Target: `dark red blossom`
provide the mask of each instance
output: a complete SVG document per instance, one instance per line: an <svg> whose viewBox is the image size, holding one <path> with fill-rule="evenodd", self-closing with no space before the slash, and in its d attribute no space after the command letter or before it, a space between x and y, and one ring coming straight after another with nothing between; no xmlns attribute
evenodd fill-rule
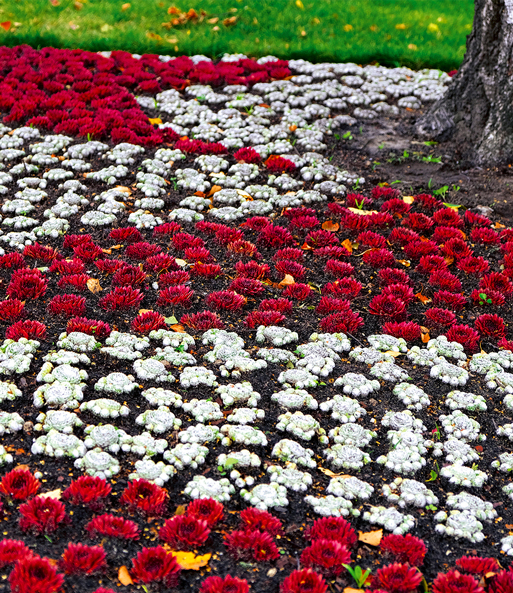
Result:
<svg viewBox="0 0 513 593"><path fill-rule="evenodd" d="M120 310L120 311L134 309L139 307L142 301L144 296L139 289L134 289L130 286L123 286L119 287L116 287L104 297L100 298L98 305L107 311L111 311Z"/></svg>
<svg viewBox="0 0 513 593"><path fill-rule="evenodd" d="M75 315L84 315L86 308L86 301L85 297L72 294L55 295L49 303L47 308L49 313L53 315L66 317L69 318Z"/></svg>
<svg viewBox="0 0 513 593"><path fill-rule="evenodd" d="M447 263L443 257L436 255L421 256L419 263L415 268L416 271L425 274L431 274L434 270L447 269Z"/></svg>
<svg viewBox="0 0 513 593"><path fill-rule="evenodd" d="M421 539L410 534L402 535L391 534L383 538L380 543L381 550L392 555L396 561L403 563L407 563L411 566L417 567L422 565L427 551L426 545Z"/></svg>
<svg viewBox="0 0 513 593"><path fill-rule="evenodd" d="M215 234L216 241L225 246L232 242L244 240L244 236L243 232L238 229L222 225L219 227Z"/></svg>
<svg viewBox="0 0 513 593"><path fill-rule="evenodd" d="M454 275L450 272L446 270L436 270L430 274L428 282L432 286L439 289L455 293L460 292L462 288L460 280Z"/></svg>
<svg viewBox="0 0 513 593"><path fill-rule="evenodd" d="M92 539L97 536L116 538L126 540L138 540L140 536L140 531L138 525L134 522L119 516L108 514L96 516L84 527Z"/></svg>
<svg viewBox="0 0 513 593"><path fill-rule="evenodd" d="M360 293L363 287L361 283L350 277L342 278L332 283L325 284L322 290L324 294L329 294L334 296L346 298L350 300L357 297Z"/></svg>
<svg viewBox="0 0 513 593"><path fill-rule="evenodd" d="M113 230L109 234L109 238L113 239L116 243L125 243L129 244L143 241L143 237L139 230L135 227L121 227Z"/></svg>
<svg viewBox="0 0 513 593"><path fill-rule="evenodd" d="M382 295L377 295L372 298L369 304L369 311L371 314L376 315L389 320L402 320L406 315L406 306L403 301L393 296L394 295L380 294Z"/></svg>
<svg viewBox="0 0 513 593"><path fill-rule="evenodd" d="M132 561L133 567L131 573L132 577L135 581L147 584L152 583L162 583L165 587L173 588L178 585L181 569L176 560L175 556L160 546L149 548L144 547Z"/></svg>
<svg viewBox="0 0 513 593"><path fill-rule="evenodd" d="M205 245L203 240L199 237L186 233L180 233L174 234L171 240L172 243L175 248L180 251L184 251L186 248L199 247L204 247Z"/></svg>
<svg viewBox="0 0 513 593"><path fill-rule="evenodd" d="M463 258L467 257L472 256L473 252L467 243L463 239L453 238L445 242L446 243L442 246L442 250L444 254L457 260Z"/></svg>
<svg viewBox="0 0 513 593"><path fill-rule="evenodd" d="M493 272L482 278L479 284L479 288L486 292L486 290L494 290L508 296L513 293L513 285L506 276L497 272Z"/></svg>
<svg viewBox="0 0 513 593"><path fill-rule="evenodd" d="M315 249L326 247L331 245L335 245L339 243L339 241L335 234L329 231L322 229L318 229L320 230L312 231L305 237L305 243L309 246Z"/></svg>
<svg viewBox="0 0 513 593"><path fill-rule="evenodd" d="M406 228L397 227L393 229L388 237L388 242L394 245L398 245L403 247L410 242L420 240L419 234L411 230Z"/></svg>
<svg viewBox="0 0 513 593"><path fill-rule="evenodd" d="M0 301L0 320L6 322L16 322L25 317L24 303L18 299L9 299L4 301Z"/></svg>
<svg viewBox="0 0 513 593"><path fill-rule="evenodd" d="M210 498L201 498L194 500L188 504L186 513L189 517L193 517L201 521L205 521L210 528L214 527L217 523L223 519L224 513L224 506L219 502Z"/></svg>
<svg viewBox="0 0 513 593"><path fill-rule="evenodd" d="M189 307L191 304L191 300L195 292L189 287L185 285L177 285L175 286L169 286L159 291L159 294L156 305L160 307L167 307L176 306Z"/></svg>
<svg viewBox="0 0 513 593"><path fill-rule="evenodd" d="M10 500L18 500L23 501L36 495L39 490L41 485L39 481L31 474L29 470L22 468L16 468L5 474L0 482L0 494Z"/></svg>
<svg viewBox="0 0 513 593"><path fill-rule="evenodd" d="M385 200L392 199L400 197L400 191L394 188L388 187L383 187L377 186L371 189L371 194L372 198L376 200Z"/></svg>
<svg viewBox="0 0 513 593"><path fill-rule="evenodd" d="M434 212L432 216L433 220L439 225L459 228L463 227L463 221L456 210L453 208L442 208Z"/></svg>
<svg viewBox="0 0 513 593"><path fill-rule="evenodd" d="M248 241L242 240L236 240L227 244L226 247L229 253L243 257L247 257L251 258L260 259L261 255L258 251L256 246L252 243Z"/></svg>
<svg viewBox="0 0 513 593"><path fill-rule="evenodd" d="M257 243L266 247L275 249L277 248L294 245L296 242L288 229L270 224L263 228L257 238Z"/></svg>
<svg viewBox="0 0 513 593"><path fill-rule="evenodd" d="M102 321L89 319L82 317L76 317L69 320L67 323L66 331L68 334L72 332L80 332L100 338L108 337L111 333L111 329L109 325Z"/></svg>
<svg viewBox="0 0 513 593"><path fill-rule="evenodd" d="M195 276L199 276L207 278L215 278L223 275L223 271L220 265L208 263L196 262L190 269L191 275Z"/></svg>
<svg viewBox="0 0 513 593"><path fill-rule="evenodd" d="M298 280L303 280L306 270L306 268L300 264L296 262L288 260L279 260L275 265L275 269L279 274L280 278L284 278L287 274Z"/></svg>
<svg viewBox="0 0 513 593"><path fill-rule="evenodd" d="M48 559L37 556L26 556L17 562L9 576L9 581L12 593L54 593L61 589L64 582L63 576L57 572Z"/></svg>
<svg viewBox="0 0 513 593"><path fill-rule="evenodd" d="M217 310L227 310L236 311L241 309L246 304L247 300L245 297L235 292L227 290L210 293L205 300L206 304Z"/></svg>
<svg viewBox="0 0 513 593"><path fill-rule="evenodd" d="M24 321L19 321L8 327L5 333L5 338L17 341L22 338L37 340L46 340L46 325L40 322L33 320L26 320Z"/></svg>
<svg viewBox="0 0 513 593"><path fill-rule="evenodd" d="M419 232L424 233L430 230L433 226L435 224L432 218L421 213L411 213L409 216L403 219L402 224L408 228Z"/></svg>
<svg viewBox="0 0 513 593"><path fill-rule="evenodd" d="M28 245L24 247L23 255L25 258L32 259L45 263L49 263L55 259L58 255L57 251L51 247L43 246L36 242L32 245Z"/></svg>
<svg viewBox="0 0 513 593"><path fill-rule="evenodd" d="M228 288L230 290L246 296L257 296L261 294L265 291L265 287L260 281L256 279L243 277L239 277L234 279L230 284Z"/></svg>
<svg viewBox="0 0 513 593"><path fill-rule="evenodd" d="M341 262L337 260L331 259L326 262L325 271L330 273L338 278L342 278L352 276L354 272L354 267L350 264L346 262Z"/></svg>
<svg viewBox="0 0 513 593"><path fill-rule="evenodd" d="M506 571L504 570L500 570L493 579L488 588L488 593L511 593L513 590L513 572L510 570Z"/></svg>
<svg viewBox="0 0 513 593"><path fill-rule="evenodd" d="M102 272L108 274L113 274L125 265L126 265L124 261L116 260L105 259L103 260L98 260L94 262L95 266Z"/></svg>
<svg viewBox="0 0 513 593"><path fill-rule="evenodd" d="M347 547L339 542L334 540L322 539L317 539L301 553L301 564L307 567L315 567L322 575L330 577L337 576L346 570L344 564L351 563L351 555Z"/></svg>
<svg viewBox="0 0 513 593"><path fill-rule="evenodd" d="M381 208L380 207L381 212L388 212L393 215L403 215L409 212L411 207L409 204L398 198L393 198L382 203Z"/></svg>
<svg viewBox="0 0 513 593"><path fill-rule="evenodd" d="M439 252L438 246L433 241L427 240L417 240L407 243L403 248L404 252L407 257L411 259L416 260L422 258L423 256L434 255L438 254Z"/></svg>
<svg viewBox="0 0 513 593"><path fill-rule="evenodd" d="M268 265L264 264L260 265L253 261L245 263L238 261L235 265L235 269L238 277L243 277L257 279L262 279L270 274L270 269Z"/></svg>
<svg viewBox="0 0 513 593"><path fill-rule="evenodd" d="M190 247L185 249L184 257L188 260L192 260L196 262L200 262L207 263L215 261L213 257L208 249L204 247Z"/></svg>
<svg viewBox="0 0 513 593"><path fill-rule="evenodd" d="M105 502L112 490L112 488L105 479L94 476L82 476L72 481L69 487L65 489L62 495L63 499L73 505L80 506L85 506L95 512L103 509Z"/></svg>
<svg viewBox="0 0 513 593"><path fill-rule="evenodd" d="M17 269L21 268L26 267L26 263L22 255L18 252L12 252L0 256L0 268L5 269Z"/></svg>
<svg viewBox="0 0 513 593"><path fill-rule="evenodd" d="M482 257L469 256L464 258L459 259L456 263L457 268L468 274L475 276L483 276L489 269L489 262Z"/></svg>
<svg viewBox="0 0 513 593"><path fill-rule="evenodd" d="M304 260L304 254L300 249L288 247L277 250L273 257L273 261L287 260L296 261L301 264Z"/></svg>
<svg viewBox="0 0 513 593"><path fill-rule="evenodd" d="M371 226L370 216L364 216L347 211L342 214L340 221L341 226L348 230L357 232L363 231Z"/></svg>
<svg viewBox="0 0 513 593"><path fill-rule="evenodd" d="M382 329L383 333L399 338L403 338L407 341L413 341L421 337L421 329L419 325L413 322L387 322L383 324Z"/></svg>
<svg viewBox="0 0 513 593"><path fill-rule="evenodd" d="M426 318L425 325L429 328L442 331L452 325L456 322L456 317L454 313L446 309L438 308L431 308L425 312L425 316Z"/></svg>
<svg viewBox="0 0 513 593"><path fill-rule="evenodd" d="M261 156L257 151L250 147L245 147L236 151L233 156L234 156L235 160L240 161L251 164L259 164L261 161Z"/></svg>
<svg viewBox="0 0 513 593"><path fill-rule="evenodd" d="M435 305L445 307L454 311L458 311L462 309L467 303L467 299L463 295L454 293L447 290L440 290L434 294L433 298L433 302Z"/></svg>
<svg viewBox="0 0 513 593"><path fill-rule="evenodd" d="M100 571L107 566L106 559L106 554L101 546L89 546L79 543L70 542L64 552L59 564L65 574L85 574L89 575Z"/></svg>
<svg viewBox="0 0 513 593"><path fill-rule="evenodd" d="M477 317L474 324L476 328L482 336L487 336L495 338L505 338L506 328L503 318L495 314L484 314Z"/></svg>
<svg viewBox="0 0 513 593"><path fill-rule="evenodd" d="M189 515L176 515L165 521L159 532L159 539L170 545L173 550L189 550L203 545L207 540L210 534L210 529L206 521L197 518Z"/></svg>
<svg viewBox="0 0 513 593"><path fill-rule="evenodd" d="M341 312L350 310L350 304L349 300L334 297L326 296L322 296L316 309L316 313L323 315L333 312Z"/></svg>
<svg viewBox="0 0 513 593"><path fill-rule="evenodd" d="M357 208L361 210L365 210L372 206L374 202L374 200L361 194L350 193L346 195L346 206L353 208Z"/></svg>
<svg viewBox="0 0 513 593"><path fill-rule="evenodd" d="M341 517L324 517L315 520L312 526L305 531L305 538L313 541L321 539L336 541L348 548L352 547L357 542L357 536L355 531L348 521Z"/></svg>
<svg viewBox="0 0 513 593"><path fill-rule="evenodd" d="M199 593L249 593L249 583L244 579L240 579L227 574L224 578L219 576L212 576L208 577L202 582Z"/></svg>
<svg viewBox="0 0 513 593"><path fill-rule="evenodd" d="M161 251L160 246L148 243L143 241L144 242L136 242L131 244L126 248L125 252L128 257L135 260L141 261L145 260Z"/></svg>
<svg viewBox="0 0 513 593"><path fill-rule="evenodd" d="M70 274L72 275L63 276L57 283L58 287L64 289L69 288L77 290L82 291L86 290L87 286L87 281L89 280L89 276L86 274Z"/></svg>
<svg viewBox="0 0 513 593"><path fill-rule="evenodd" d="M4 539L0 542L0 569L2 569L6 566L15 564L16 562L28 557L32 556L32 551L27 547L23 541L20 540Z"/></svg>
<svg viewBox="0 0 513 593"><path fill-rule="evenodd" d="M368 228L372 228L383 229L391 228L395 223L394 219L392 215L386 212L373 212L367 217L369 220Z"/></svg>
<svg viewBox="0 0 513 593"><path fill-rule="evenodd" d="M339 260L346 257L350 256L350 252L344 247L339 245L330 245L328 246L322 247L314 250L313 254L317 257L321 257L335 259Z"/></svg>
<svg viewBox="0 0 513 593"><path fill-rule="evenodd" d="M270 173L289 173L295 171L297 167L293 162L287 159L280 156L275 155L271 155L264 163Z"/></svg>
<svg viewBox="0 0 513 593"><path fill-rule="evenodd" d="M131 323L131 330L144 335L148 335L152 331L157 331L155 330L166 328L165 318L160 313L153 311L147 311L138 315Z"/></svg>
<svg viewBox="0 0 513 593"><path fill-rule="evenodd" d="M75 259L71 260L54 260L49 269L50 272L57 272L64 276L68 275L72 275L83 274L86 269L84 263L79 259Z"/></svg>
<svg viewBox="0 0 513 593"><path fill-rule="evenodd" d="M327 585L323 577L311 569L307 568L308 569L295 570L287 577L283 581L280 586L280 593L327 593Z"/></svg>
<svg viewBox="0 0 513 593"><path fill-rule="evenodd" d="M471 353L475 352L480 338L479 333L467 325L459 324L451 326L446 335L448 340L457 342L463 345L466 350Z"/></svg>
<svg viewBox="0 0 513 593"><path fill-rule="evenodd" d="M261 325L268 326L273 325L277 325L285 320L285 315L277 311L253 311L244 319L244 324L251 329L257 327Z"/></svg>
<svg viewBox="0 0 513 593"><path fill-rule="evenodd" d="M453 238L462 239L466 237L461 230L457 228L448 226L437 226L433 232L432 239L438 244L444 243Z"/></svg>
<svg viewBox="0 0 513 593"><path fill-rule="evenodd" d="M386 243L386 238L372 231L364 231L358 235L356 241L361 245L362 245L377 249L381 249L385 247Z"/></svg>
<svg viewBox="0 0 513 593"><path fill-rule="evenodd" d="M443 204L439 199L435 197L428 194L419 194L414 197L414 203L418 204L422 208L427 211L433 211L442 208Z"/></svg>
<svg viewBox="0 0 513 593"><path fill-rule="evenodd" d="M416 298L410 286L403 284L390 284L384 287L382 291L382 295L390 295L402 301L407 305Z"/></svg>
<svg viewBox="0 0 513 593"><path fill-rule="evenodd" d="M137 511L147 516L157 517L163 514L169 498L167 490L143 479L137 479L130 482L123 492L120 499L121 504L128 507L131 512Z"/></svg>
<svg viewBox="0 0 513 593"><path fill-rule="evenodd" d="M307 284L300 283L296 283L286 287L282 294L285 297L289 297L299 301L305 300L309 298L313 291L311 287Z"/></svg>
<svg viewBox="0 0 513 593"><path fill-rule="evenodd" d="M278 559L279 553L277 547L269 533L257 531L238 531L236 530L224 536L224 542L231 556L237 561L243 560L268 561Z"/></svg>
<svg viewBox="0 0 513 593"><path fill-rule="evenodd" d="M485 293L478 289L474 289L471 294L471 299L475 304L484 305L502 306L505 304L506 300L505 296L501 293L491 290L490 290Z"/></svg>
<svg viewBox="0 0 513 593"><path fill-rule="evenodd" d="M146 274L137 266L133 266L126 264L115 272L112 278L112 286L119 286L138 287L143 286L147 278Z"/></svg>
<svg viewBox="0 0 513 593"><path fill-rule="evenodd" d="M172 235L176 233L181 229L180 225L176 222L172 221L158 225L153 229L153 236L155 237L161 235Z"/></svg>
<svg viewBox="0 0 513 593"><path fill-rule="evenodd" d="M385 286L391 284L399 284L408 285L412 283L407 273L402 270L398 269L390 268L386 268L379 270L378 274L381 286Z"/></svg>
<svg viewBox="0 0 513 593"><path fill-rule="evenodd" d="M473 228L470 236L471 240L475 243L486 245L496 245L500 243L500 239L497 232L490 228Z"/></svg>
<svg viewBox="0 0 513 593"><path fill-rule="evenodd" d="M272 536L275 536L283 533L283 529L282 522L268 512L253 507L242 510L239 516L240 527L245 530L266 532Z"/></svg>
<svg viewBox="0 0 513 593"><path fill-rule="evenodd" d="M447 574L439 573L432 584L432 589L433 593L484 593L484 590L472 576L468 575L464 575L455 570L450 570Z"/></svg>
<svg viewBox="0 0 513 593"><path fill-rule="evenodd" d="M379 269L391 267L395 265L395 258L392 252L386 249L372 249L363 253L363 262L368 265L374 268Z"/></svg>
<svg viewBox="0 0 513 593"><path fill-rule="evenodd" d="M7 293L10 298L16 298L22 301L38 299L45 294L47 287L47 282L39 270L35 269L21 268L14 271L7 289Z"/></svg>
<svg viewBox="0 0 513 593"><path fill-rule="evenodd" d="M269 218L262 216L255 216L247 218L245 222L240 226L242 226L251 230L257 231L261 231L265 228L270 225L272 226L271 220Z"/></svg>
<svg viewBox="0 0 513 593"><path fill-rule="evenodd" d="M91 262L96 260L102 258L104 254L102 249L98 246L91 242L82 242L82 243L73 248L74 255L81 260L85 262Z"/></svg>
<svg viewBox="0 0 513 593"><path fill-rule="evenodd" d="M456 560L456 564L462 571L483 576L484 576L488 573L498 573L500 569L498 562L495 558L474 556L464 556Z"/></svg>
<svg viewBox="0 0 513 593"><path fill-rule="evenodd" d="M155 255L148 257L144 263L143 267L145 271L149 272L153 272L160 273L164 271L172 270L175 271L180 269L175 259L167 254L163 253L160 253Z"/></svg>
<svg viewBox="0 0 513 593"><path fill-rule="evenodd" d="M67 519L64 504L60 501L49 497L37 496L19 507L20 516L19 525L22 531L27 532L31 532L36 535L49 534L55 531L60 524Z"/></svg>
<svg viewBox="0 0 513 593"><path fill-rule="evenodd" d="M283 298L278 298L276 299L265 299L260 302L259 307L259 311L277 311L281 313L286 315L291 313L293 308L293 304L290 300Z"/></svg>
<svg viewBox="0 0 513 593"><path fill-rule="evenodd" d="M194 314L186 314L181 317L180 322L185 325L193 329L200 331L205 331L209 329L224 329L225 326L223 322L216 313L212 313L211 311L202 311Z"/></svg>
<svg viewBox="0 0 513 593"><path fill-rule="evenodd" d="M422 573L415 568L410 567L408 564L394 563L382 567L378 570L376 575L372 580L372 588L381 588L390 593L407 593L411 591L416 591L422 580Z"/></svg>
<svg viewBox="0 0 513 593"><path fill-rule="evenodd" d="M473 212L469 210L465 210L464 217L465 224L469 226L488 226L492 224L489 218L481 214Z"/></svg>
<svg viewBox="0 0 513 593"><path fill-rule="evenodd" d="M287 218L292 222L293 218L304 216L316 216L317 213L315 209L302 206L303 207L294 207L286 208L282 213L283 216Z"/></svg>
<svg viewBox="0 0 513 593"><path fill-rule="evenodd" d="M315 216L309 216L301 215L291 219L290 223L289 228L294 230L297 229L307 230L312 229L319 225L320 223L319 219Z"/></svg>
<svg viewBox="0 0 513 593"><path fill-rule="evenodd" d="M364 323L363 319L357 314L352 311L334 313L324 318L320 322L320 326L322 330L328 333L345 333L352 334L356 332Z"/></svg>

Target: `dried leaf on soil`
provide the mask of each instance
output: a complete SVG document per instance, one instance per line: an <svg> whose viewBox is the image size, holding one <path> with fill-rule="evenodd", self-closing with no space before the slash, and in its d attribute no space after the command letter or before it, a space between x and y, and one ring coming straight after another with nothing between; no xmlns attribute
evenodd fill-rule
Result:
<svg viewBox="0 0 513 593"><path fill-rule="evenodd" d="M295 281L293 276L289 274L286 274L283 280L277 285L279 288L289 286L295 284Z"/></svg>
<svg viewBox="0 0 513 593"><path fill-rule="evenodd" d="M325 230L333 232L337 232L339 230L340 226L339 224L332 221L333 220L327 220L329 221L325 221L322 225L322 229Z"/></svg>
<svg viewBox="0 0 513 593"><path fill-rule="evenodd" d="M380 544L383 534L383 529L368 532L364 532L358 531L358 540L362 542L373 546L377 546Z"/></svg>
<svg viewBox="0 0 513 593"><path fill-rule="evenodd" d="M51 491L40 494L40 498L50 498L58 500L60 500L62 494L62 490L60 489L56 489Z"/></svg>
<svg viewBox="0 0 513 593"><path fill-rule="evenodd" d="M133 584L133 581L126 566L121 566L119 569L118 574L118 578L122 585L127 586Z"/></svg>
<svg viewBox="0 0 513 593"><path fill-rule="evenodd" d="M171 554L175 557L177 562L182 569L187 570L198 570L202 567L207 565L212 556L211 552L201 556L197 556L192 552L181 552L171 551Z"/></svg>
<svg viewBox="0 0 513 593"><path fill-rule="evenodd" d="M96 294L102 291L102 287L101 287L98 279L90 278L87 281L87 288L94 294Z"/></svg>

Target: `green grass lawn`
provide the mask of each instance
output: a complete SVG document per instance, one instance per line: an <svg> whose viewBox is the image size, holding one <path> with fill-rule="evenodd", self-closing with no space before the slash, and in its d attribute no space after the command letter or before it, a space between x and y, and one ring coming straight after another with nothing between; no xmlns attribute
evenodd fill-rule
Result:
<svg viewBox="0 0 513 593"><path fill-rule="evenodd" d="M0 6L0 45L30 44L35 47L54 46L95 50L124 49L132 52L176 55L185 54L204 54L215 58L226 52L240 52L252 56L271 54L284 58L302 58L314 61L350 61L361 63L377 62L386 65L408 65L414 67L435 67L448 70L458 67L464 55L466 39L471 30L474 0L157 0L3 0ZM192 8L207 13L202 17L176 25L169 23L177 14L167 14L174 2L181 12ZM223 24L230 18L233 24Z"/></svg>

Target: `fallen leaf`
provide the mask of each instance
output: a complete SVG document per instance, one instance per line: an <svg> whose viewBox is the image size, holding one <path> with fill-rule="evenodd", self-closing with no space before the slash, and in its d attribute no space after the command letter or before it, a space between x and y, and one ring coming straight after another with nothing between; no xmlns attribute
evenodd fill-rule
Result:
<svg viewBox="0 0 513 593"><path fill-rule="evenodd" d="M227 27L235 24L237 20L237 18L236 16L232 16L223 20L223 25Z"/></svg>
<svg viewBox="0 0 513 593"><path fill-rule="evenodd" d="M319 467L318 469L323 473L328 476L334 478L334 477L341 478L347 478L351 477L350 475L346 474L337 474L330 470L325 468Z"/></svg>
<svg viewBox="0 0 513 593"><path fill-rule="evenodd" d="M505 527L508 529L513 529L513 525L506 524Z"/></svg>
<svg viewBox="0 0 513 593"><path fill-rule="evenodd" d="M139 309L138 312L139 315L141 315L145 313L152 312L154 311L150 309Z"/></svg>
<svg viewBox="0 0 513 593"><path fill-rule="evenodd" d="M164 320L166 324L178 324L178 321L174 315L172 316L166 317Z"/></svg>
<svg viewBox="0 0 513 593"><path fill-rule="evenodd" d="M222 190L222 186L217 185L213 185L206 196L207 197L209 197L214 194Z"/></svg>
<svg viewBox="0 0 513 593"><path fill-rule="evenodd" d="M496 572L490 571L492 572L488 572L484 575L485 579L487 579L491 578L497 574Z"/></svg>
<svg viewBox="0 0 513 593"><path fill-rule="evenodd" d="M152 125L162 124L162 122L161 118L149 118L149 123Z"/></svg>
<svg viewBox="0 0 513 593"><path fill-rule="evenodd" d="M176 263L181 267L183 267L187 265L187 262L185 260L181 259L175 259Z"/></svg>
<svg viewBox="0 0 513 593"><path fill-rule="evenodd" d="M476 445L475 448L476 451L481 452L483 451L483 447L480 445Z"/></svg>
<svg viewBox="0 0 513 593"><path fill-rule="evenodd" d="M411 263L409 260L397 260L397 262L402 264L402 265L406 267L410 267Z"/></svg>
<svg viewBox="0 0 513 593"><path fill-rule="evenodd" d="M124 245L112 245L110 249L118 250L124 247L122 246Z"/></svg>
<svg viewBox="0 0 513 593"><path fill-rule="evenodd" d="M170 6L168 9L168 14L179 14L181 13L180 9L175 6Z"/></svg>
<svg viewBox="0 0 513 593"><path fill-rule="evenodd" d="M102 291L102 287L101 287L98 279L93 278L89 278L86 283L89 290L94 294L96 294Z"/></svg>
<svg viewBox="0 0 513 593"><path fill-rule="evenodd" d="M24 464L20 464L15 467L14 466L14 470L29 470L30 472L30 468L28 465ZM7 449L7 445L5 448Z"/></svg>
<svg viewBox="0 0 513 593"><path fill-rule="evenodd" d="M114 189L120 192L125 193L129 196L130 196L132 192L131 188L130 188L126 186L117 185Z"/></svg>
<svg viewBox="0 0 513 593"><path fill-rule="evenodd" d="M390 350L388 351L387 351L383 354L387 354L393 356L394 358L402 355L403 353L395 351Z"/></svg>
<svg viewBox="0 0 513 593"><path fill-rule="evenodd" d="M302 250L313 250L313 247L309 245L305 242L301 247Z"/></svg>
<svg viewBox="0 0 513 593"><path fill-rule="evenodd" d="M294 124L289 126L289 130L292 132L296 131L297 127L298 126Z"/></svg>
<svg viewBox="0 0 513 593"><path fill-rule="evenodd" d="M236 189L236 191L240 196L245 198L248 201L253 201L253 199L251 195L245 191L240 189Z"/></svg>
<svg viewBox="0 0 513 593"><path fill-rule="evenodd" d="M352 243L350 239L345 239L342 243L341 245L346 248L349 252L350 253L352 253L353 250Z"/></svg>
<svg viewBox="0 0 513 593"><path fill-rule="evenodd" d="M423 326L421 326L421 339L423 343L428 343L431 338L430 339L429 329Z"/></svg>
<svg viewBox="0 0 513 593"><path fill-rule="evenodd" d="M373 546L377 546L380 544L383 534L383 529L368 532L364 532L358 531L358 540L362 542Z"/></svg>
<svg viewBox="0 0 513 593"><path fill-rule="evenodd" d="M125 3L121 6L121 10L124 11L128 10L131 6L131 4L129 3Z"/></svg>
<svg viewBox="0 0 513 593"><path fill-rule="evenodd" d="M296 2L295 2L297 7L301 9L304 9L304 6L302 1L300 0L296 0Z"/></svg>
<svg viewBox="0 0 513 593"><path fill-rule="evenodd" d="M325 230L333 232L337 232L341 226L337 223L332 221L333 220L327 220L329 221L325 221L322 225L322 229Z"/></svg>
<svg viewBox="0 0 513 593"><path fill-rule="evenodd" d="M444 259L447 265L449 266L454 262L454 258L450 256L446 256Z"/></svg>
<svg viewBox="0 0 513 593"><path fill-rule="evenodd" d="M350 207L349 206L348 210L355 214L365 216L373 214L378 212L375 210L363 210L358 208Z"/></svg>
<svg viewBox="0 0 513 593"><path fill-rule="evenodd" d="M343 593L364 593L364 590L362 589L357 589L350 587L346 587L345 589L344 587Z"/></svg>
<svg viewBox="0 0 513 593"><path fill-rule="evenodd" d="M0 22L0 27L2 27L5 31L9 31L9 30L11 27L11 21L6 21L1 23Z"/></svg>
<svg viewBox="0 0 513 593"><path fill-rule="evenodd" d="M133 581L126 566L122 565L119 569L118 574L118 578L122 585L127 586L133 584Z"/></svg>
<svg viewBox="0 0 513 593"><path fill-rule="evenodd" d="M83 3L76 0L73 5L76 10L81 10L83 7Z"/></svg>
<svg viewBox="0 0 513 593"><path fill-rule="evenodd" d="M206 194L205 193L200 191L197 191L192 195L204 198L206 197Z"/></svg>
<svg viewBox="0 0 513 593"><path fill-rule="evenodd" d="M62 494L62 490L61 489L57 489L55 490L43 493L38 496L41 498L50 498L58 500L60 500Z"/></svg>
<svg viewBox="0 0 513 593"><path fill-rule="evenodd" d="M431 302L431 299L420 292L418 293L416 293L415 296L424 304Z"/></svg>
<svg viewBox="0 0 513 593"><path fill-rule="evenodd" d="M171 551L170 553L174 556L178 564L182 569L187 570L198 570L202 567L207 565L212 555L211 552L201 556L197 556L192 552L183 552Z"/></svg>
<svg viewBox="0 0 513 593"><path fill-rule="evenodd" d="M280 288L287 286L289 286L295 284L295 280L293 276L289 274L286 274L284 278L277 286Z"/></svg>
<svg viewBox="0 0 513 593"><path fill-rule="evenodd" d="M186 505L179 505L175 511L174 515L177 516L183 515L186 513L186 509L187 509Z"/></svg>
<svg viewBox="0 0 513 593"><path fill-rule="evenodd" d="M216 24L219 20L218 16L213 18L207 19L207 22L210 24Z"/></svg>
<svg viewBox="0 0 513 593"><path fill-rule="evenodd" d="M184 326L180 324L173 324L169 326L172 330L178 333L186 333L185 330Z"/></svg>
<svg viewBox="0 0 513 593"><path fill-rule="evenodd" d="M413 196L403 196L403 202L405 202L407 204L413 204L415 199L415 197Z"/></svg>
<svg viewBox="0 0 513 593"><path fill-rule="evenodd" d="M502 224L498 222L497 222L493 225L493 228L498 229L502 229L506 228L505 225Z"/></svg>

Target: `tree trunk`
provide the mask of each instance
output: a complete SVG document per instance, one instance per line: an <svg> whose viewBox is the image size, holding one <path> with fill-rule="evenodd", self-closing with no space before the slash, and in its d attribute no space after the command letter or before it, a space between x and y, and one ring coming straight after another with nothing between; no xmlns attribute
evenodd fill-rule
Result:
<svg viewBox="0 0 513 593"><path fill-rule="evenodd" d="M467 41L467 50L463 63L451 83L448 90L417 123L417 130L421 135L441 140L451 140L457 144L464 158L475 164L498 164L513 159L513 0L476 0L473 30Z"/></svg>

